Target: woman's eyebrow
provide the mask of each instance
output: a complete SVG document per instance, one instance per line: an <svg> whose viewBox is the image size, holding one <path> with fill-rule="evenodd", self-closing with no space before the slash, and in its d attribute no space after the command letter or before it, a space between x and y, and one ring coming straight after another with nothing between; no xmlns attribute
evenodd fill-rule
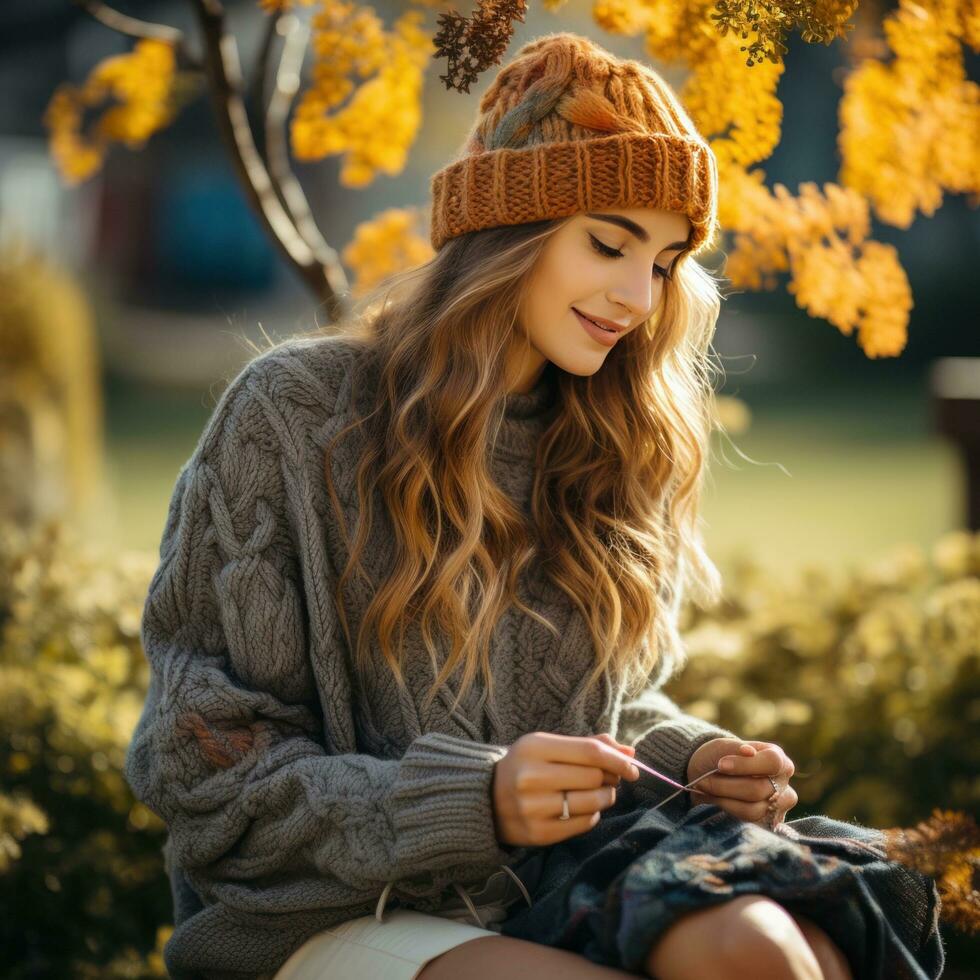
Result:
<svg viewBox="0 0 980 980"><path fill-rule="evenodd" d="M609 215L587 212L588 217L614 224L631 233L645 244L650 240L649 234L643 227L624 216L614 215ZM665 245L662 251L686 247L688 243L686 240Z"/></svg>

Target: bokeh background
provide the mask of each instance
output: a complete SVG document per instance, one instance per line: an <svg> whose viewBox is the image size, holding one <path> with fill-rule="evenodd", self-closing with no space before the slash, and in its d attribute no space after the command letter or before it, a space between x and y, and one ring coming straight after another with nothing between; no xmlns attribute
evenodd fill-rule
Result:
<svg viewBox="0 0 980 980"><path fill-rule="evenodd" d="M42 117L58 84L81 81L104 58L129 51L133 44L66 0L5 0L0 6L0 249L30 249L32 260L3 266L0 293L0 463L6 532L0 602L4 630L3 710L18 721L4 757L0 826L7 853L0 889L29 897L20 916L0 925L9 976L159 976L170 905L159 861L160 821L129 797L117 770L143 696L137 619L178 470L191 453L223 387L262 343L324 326L323 310L269 241L242 192L204 96L138 151L115 146L99 174L75 187L65 186L52 162ZM849 336L798 308L783 281L767 291L729 290L715 336L730 431L716 438L704 508L706 545L728 581L729 604L713 616L689 609L686 622L693 662L670 692L686 707L753 737L779 740L813 782L800 784L800 813L818 811L879 826L910 826L940 806L975 813L980 791L977 763L980 549L968 516L969 468L963 445L942 428L940 399L953 381L977 403L979 209L963 195L949 194L935 213L901 229L874 221L871 237L896 246L914 297L907 344L899 356L871 359ZM487 71L467 94L445 90L437 66L426 74L421 129L402 172L358 189L340 186L336 158L294 167L325 237L338 251L363 223L387 208L428 208L430 175L453 155L493 74ZM778 94L784 108L781 143L763 166L768 184L835 181L843 43L807 44L791 35ZM554 13L535 3L516 27L508 52L542 33L566 28L588 35L618 55L646 60L642 39L616 36L596 27L589 3L569 2ZM247 73L257 54L265 19L252 1L224 4ZM195 33L194 13L185 2L130 2L117 9ZM950 976L971 976L966 941L950 929ZM28 420L10 409L32 384L37 411ZM38 535L36 519L51 517L67 530ZM40 369L30 378L14 369L31 356ZM403 5L374 4L387 24ZM978 78L978 56L966 50L967 75ZM684 72L657 65L678 86ZM706 263L723 273L724 249Z"/></svg>

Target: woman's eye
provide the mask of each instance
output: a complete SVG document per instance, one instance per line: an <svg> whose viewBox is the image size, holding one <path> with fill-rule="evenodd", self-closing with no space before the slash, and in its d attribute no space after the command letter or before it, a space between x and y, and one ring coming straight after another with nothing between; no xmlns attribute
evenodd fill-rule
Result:
<svg viewBox="0 0 980 980"><path fill-rule="evenodd" d="M623 252L606 246L589 233L589 237L595 249L604 255L612 257L621 257Z"/></svg>
<svg viewBox="0 0 980 980"><path fill-rule="evenodd" d="M623 253L620 251L606 246L592 235L589 232L589 237L595 250L601 254L608 257L622 257ZM669 279L670 277L665 269L661 269L659 266L654 266L654 271L660 278Z"/></svg>

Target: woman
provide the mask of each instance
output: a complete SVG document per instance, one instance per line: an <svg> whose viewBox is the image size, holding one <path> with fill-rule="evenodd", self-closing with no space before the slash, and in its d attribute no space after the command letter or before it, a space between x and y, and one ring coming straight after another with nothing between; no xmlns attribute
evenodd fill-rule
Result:
<svg viewBox="0 0 980 980"><path fill-rule="evenodd" d="M658 690L684 663L676 616L683 594L716 598L721 583L698 535L698 503L712 421L708 349L720 305L715 281L692 260L717 231L715 158L659 76L567 32L530 42L490 85L462 156L433 178L433 259L372 298L338 335L295 338L257 356L228 387L175 487L142 623L152 682L125 764L135 794L166 821L176 927L164 953L172 977L496 978L515 968L544 977L764 977L937 976L943 962L932 881L883 860L874 831L821 817L781 822L798 797L788 784L794 765L776 744L750 741L681 711ZM615 739L627 719L644 733L630 746ZM631 759L686 788L677 794Z"/></svg>

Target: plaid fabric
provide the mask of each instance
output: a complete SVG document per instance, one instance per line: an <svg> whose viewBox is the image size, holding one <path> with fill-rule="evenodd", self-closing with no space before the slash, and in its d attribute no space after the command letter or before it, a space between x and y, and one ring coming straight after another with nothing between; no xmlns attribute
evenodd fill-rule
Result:
<svg viewBox="0 0 980 980"><path fill-rule="evenodd" d="M940 976L946 959L939 930L940 899L934 880L898 863L884 860L881 831L817 814L787 821L773 831L739 820L713 804L696 804L678 821L636 802L632 784L622 783L617 800L590 832L531 852L513 867L531 893L533 907L518 905L500 927L500 933L574 951L597 963L640 972L656 939L684 913L747 894L763 895L819 924L845 953L856 980L931 980Z"/></svg>

